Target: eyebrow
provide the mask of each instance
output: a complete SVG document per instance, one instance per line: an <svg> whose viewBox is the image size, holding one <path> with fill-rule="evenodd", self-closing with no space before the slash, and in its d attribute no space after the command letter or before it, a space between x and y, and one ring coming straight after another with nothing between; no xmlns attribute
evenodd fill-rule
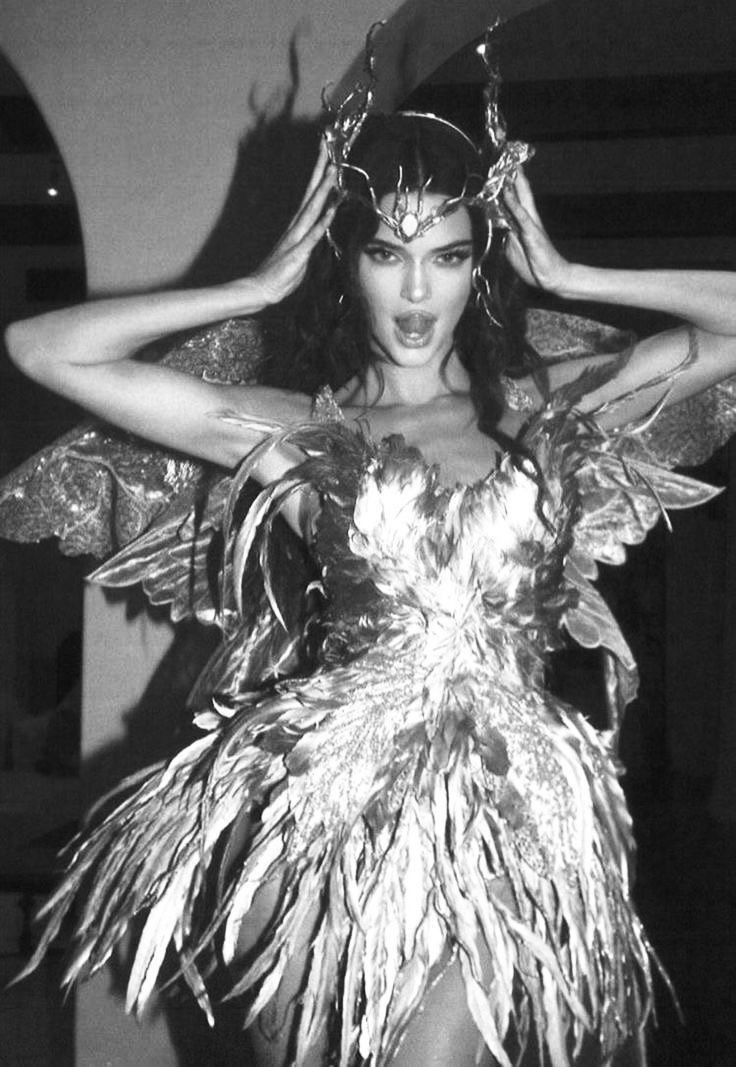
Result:
<svg viewBox="0 0 736 1067"><path fill-rule="evenodd" d="M397 241L396 242L377 237L367 240L364 247L366 248L378 246L391 250L400 250L406 247L406 243ZM432 250L438 252L446 252L468 248L472 248L473 241L470 237L466 239L460 239L441 246L438 246Z"/></svg>

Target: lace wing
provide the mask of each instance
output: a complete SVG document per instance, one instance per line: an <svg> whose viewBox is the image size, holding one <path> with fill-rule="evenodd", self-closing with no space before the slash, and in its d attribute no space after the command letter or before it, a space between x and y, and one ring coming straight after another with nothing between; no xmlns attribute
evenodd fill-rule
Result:
<svg viewBox="0 0 736 1067"><path fill-rule="evenodd" d="M703 463L736 432L736 377L732 377L708 388L697 395L666 407L655 422L644 435L644 440L652 454L665 466L696 466Z"/></svg>
<svg viewBox="0 0 736 1067"><path fill-rule="evenodd" d="M200 471L199 465L92 423L87 423L73 430L29 459L0 482L0 537L21 542L35 542L58 536L60 550L67 555L91 555L102 557L134 538L174 499L194 495Z"/></svg>
<svg viewBox="0 0 736 1067"><path fill-rule="evenodd" d="M613 354L628 350L636 339L632 332L623 330L579 316L537 308L529 308L526 313L526 339L540 357L547 362L561 362L566 360L582 358L594 354Z"/></svg>
<svg viewBox="0 0 736 1067"><path fill-rule="evenodd" d="M16 541L33 542L57 536L63 553L71 555L87 554L102 557L133 540L171 507L171 530L181 512L193 507L206 475L206 466L99 423L87 422L40 451L0 481L0 536ZM257 380L265 356L264 332L258 323L248 320L230 320L195 336L164 355L161 362L212 381L241 382Z"/></svg>
<svg viewBox="0 0 736 1067"><path fill-rule="evenodd" d="M667 404L641 435L642 442L658 464L665 467L697 466L703 463L736 432L736 375L712 386L697 395L678 402ZM577 316L534 308L527 311L526 338L544 363L579 359L590 355L624 352L631 348L635 338L632 333Z"/></svg>

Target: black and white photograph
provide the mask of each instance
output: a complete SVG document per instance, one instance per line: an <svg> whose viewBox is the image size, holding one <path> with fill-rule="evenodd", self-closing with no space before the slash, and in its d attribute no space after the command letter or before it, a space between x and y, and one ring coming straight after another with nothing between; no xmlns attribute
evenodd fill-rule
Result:
<svg viewBox="0 0 736 1067"><path fill-rule="evenodd" d="M0 29L0 1067L731 1067L736 1061L736 10L731 0L303 0L6 0Z"/></svg>

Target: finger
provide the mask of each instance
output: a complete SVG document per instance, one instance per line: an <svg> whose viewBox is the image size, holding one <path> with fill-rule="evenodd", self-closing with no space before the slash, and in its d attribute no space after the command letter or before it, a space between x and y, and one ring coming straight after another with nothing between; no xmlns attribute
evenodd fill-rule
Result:
<svg viewBox="0 0 736 1067"><path fill-rule="evenodd" d="M338 205L336 204L328 209L312 227L281 259L281 275L283 287L283 295L294 290L302 281L306 273L310 256L313 250L323 237L333 218Z"/></svg>
<svg viewBox="0 0 736 1067"><path fill-rule="evenodd" d="M324 138L320 138L318 154L310 179L304 194L300 203L299 210L303 209L310 199L318 186L324 177L329 161L326 143Z"/></svg>
<svg viewBox="0 0 736 1067"><path fill-rule="evenodd" d="M299 243L300 249L310 252L319 242L324 236L333 220L339 205L338 203L334 203L329 206L305 233Z"/></svg>
<svg viewBox="0 0 736 1067"><path fill-rule="evenodd" d="M526 261L526 257L523 245L517 233L511 230L508 230L504 240L503 251L505 256L512 264L516 269L521 261Z"/></svg>
<svg viewBox="0 0 736 1067"><path fill-rule="evenodd" d="M533 233L544 229L533 205L531 210L523 201L515 184L510 184L504 191L504 205L508 210L512 227L518 234Z"/></svg>
<svg viewBox="0 0 736 1067"><path fill-rule="evenodd" d="M503 194L503 201L505 206L508 210L510 220L512 227L517 230L528 222L529 216L528 212L522 203L514 180L504 185Z"/></svg>
<svg viewBox="0 0 736 1067"><path fill-rule="evenodd" d="M522 168L518 168L513 183L513 187L519 202L533 220L541 225L541 222L532 188Z"/></svg>
<svg viewBox="0 0 736 1067"><path fill-rule="evenodd" d="M325 212L331 195L336 186L335 167L329 166L307 200L302 206L294 217L287 233L286 238L287 246L300 241Z"/></svg>
<svg viewBox="0 0 736 1067"><path fill-rule="evenodd" d="M281 256L285 259L298 260L304 256L305 260L325 234L331 223L339 206L337 202L330 205L320 213L310 226L303 226L298 234L294 229L290 234L289 243L283 242L279 250Z"/></svg>
<svg viewBox="0 0 736 1067"><path fill-rule="evenodd" d="M520 201L516 192L511 192L505 202L509 210L509 227L505 250L508 259L520 258L530 267L539 238L540 228ZM513 263L517 270L517 265Z"/></svg>

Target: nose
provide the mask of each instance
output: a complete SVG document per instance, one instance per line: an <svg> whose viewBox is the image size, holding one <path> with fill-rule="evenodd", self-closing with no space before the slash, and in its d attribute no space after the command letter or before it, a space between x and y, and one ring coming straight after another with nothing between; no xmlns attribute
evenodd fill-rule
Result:
<svg viewBox="0 0 736 1067"><path fill-rule="evenodd" d="M429 295L429 282L425 265L418 261L408 261L403 275L401 296L412 303L417 303L426 299Z"/></svg>

